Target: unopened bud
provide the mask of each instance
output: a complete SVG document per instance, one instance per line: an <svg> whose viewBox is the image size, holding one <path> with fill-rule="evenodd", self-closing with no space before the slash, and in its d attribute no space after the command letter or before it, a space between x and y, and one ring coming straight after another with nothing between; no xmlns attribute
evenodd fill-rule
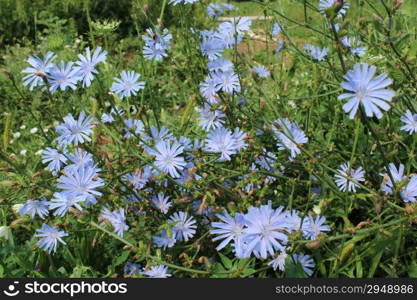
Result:
<svg viewBox="0 0 417 300"><path fill-rule="evenodd" d="M357 229L361 229L367 226L372 224L372 222L370 221L363 221L359 223L356 227Z"/></svg>
<svg viewBox="0 0 417 300"><path fill-rule="evenodd" d="M382 209L383 205L381 201L378 201L375 205L375 211L378 213L380 213Z"/></svg>
<svg viewBox="0 0 417 300"><path fill-rule="evenodd" d="M40 72L35 72L35 74L33 74L44 79L46 79L46 75L44 73Z"/></svg>
<svg viewBox="0 0 417 300"><path fill-rule="evenodd" d="M23 218L19 218L15 220L10 224L9 228L10 227L11 228L15 228L19 226L19 224L23 222L24 219Z"/></svg>
<svg viewBox="0 0 417 300"><path fill-rule="evenodd" d="M376 14L373 14L374 19L378 21L379 23L383 23L385 21L383 19Z"/></svg>
<svg viewBox="0 0 417 300"><path fill-rule="evenodd" d="M7 241L8 237L9 227L5 226L0 226L0 238L5 238Z"/></svg>
<svg viewBox="0 0 417 300"><path fill-rule="evenodd" d="M69 210L72 213L78 218L81 218L83 216L83 212L73 207L70 207Z"/></svg>
<svg viewBox="0 0 417 300"><path fill-rule="evenodd" d="M132 248L133 247L129 245L125 245L123 248L123 250L131 250Z"/></svg>

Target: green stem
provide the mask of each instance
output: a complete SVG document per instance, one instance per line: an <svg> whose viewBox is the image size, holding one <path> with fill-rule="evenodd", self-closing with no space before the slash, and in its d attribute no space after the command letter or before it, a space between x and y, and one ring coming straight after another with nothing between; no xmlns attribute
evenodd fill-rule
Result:
<svg viewBox="0 0 417 300"><path fill-rule="evenodd" d="M34 101L30 98L26 98L23 94L22 92L17 85L15 80L14 77L15 76L9 76L10 79L13 85L13 86L21 98L24 104L27 100L28 104L33 102ZM48 142L48 143L52 143L50 139L43 130L43 127L41 123L41 120L36 117L33 112L31 108L29 108L29 112L33 118L38 124L38 126L40 130L40 132Z"/></svg>
<svg viewBox="0 0 417 300"><path fill-rule="evenodd" d="M160 14L159 19L160 24L163 24L163 18L164 14L167 1L168 0L163 0L162 6Z"/></svg>
<svg viewBox="0 0 417 300"><path fill-rule="evenodd" d="M308 20L307 15L307 4L306 2L307 0L302 1L305 3L303 3L304 9L304 18L306 24Z"/></svg>
<svg viewBox="0 0 417 300"><path fill-rule="evenodd" d="M386 223L378 225L373 226L369 228L357 230L354 234L349 233L333 236L328 238L323 241L325 242L329 242L348 238L352 236L353 235L358 235L366 233L375 231L386 227L390 227L394 225L400 224L409 219L407 218L409 217L402 217L404 218L397 219L393 221ZM311 240L297 240L299 241L294 241L295 244L306 244L311 243Z"/></svg>
<svg viewBox="0 0 417 300"><path fill-rule="evenodd" d="M94 48L95 48L95 42L93 30L92 26L92 22L90 14L89 5L90 5L89 0L85 0L84 5L85 5L85 9L87 21L89 29L89 31L90 39L92 43Z"/></svg>
<svg viewBox="0 0 417 300"><path fill-rule="evenodd" d="M148 255L146 257L151 259L158 263L162 264L171 268L183 271L193 273L202 274L206 275L211 273L210 272L196 269L193 269L185 267L172 264L164 261L154 256Z"/></svg>
<svg viewBox="0 0 417 300"><path fill-rule="evenodd" d="M250 1L264 7L264 9L269 9L269 10L290 22L299 26L304 27L315 32L319 33L324 36L330 39L331 39L331 36L313 27L308 24L304 24L296 20L291 18L275 9L268 7L268 5L264 3L257 1Z"/></svg>
<svg viewBox="0 0 417 300"><path fill-rule="evenodd" d="M408 155L409 159L413 160L415 159L414 154L415 149L417 141L417 135L413 135L412 139L413 139L412 143L411 150ZM410 172L411 164L407 164L406 170L406 174L409 174Z"/></svg>

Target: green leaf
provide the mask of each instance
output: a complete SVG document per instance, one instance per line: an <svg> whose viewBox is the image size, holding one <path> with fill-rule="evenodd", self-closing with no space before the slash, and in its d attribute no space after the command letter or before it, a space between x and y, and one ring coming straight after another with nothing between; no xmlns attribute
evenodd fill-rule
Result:
<svg viewBox="0 0 417 300"><path fill-rule="evenodd" d="M12 254L17 264L27 271L32 271L34 269L32 265L31 265L26 261L22 259L18 256L16 254Z"/></svg>
<svg viewBox="0 0 417 300"><path fill-rule="evenodd" d="M348 242L347 244L346 242L341 252L340 257L340 265L342 265L347 259L355 248L356 244L353 242Z"/></svg>
<svg viewBox="0 0 417 300"><path fill-rule="evenodd" d="M371 260L371 262L367 276L367 278L371 278L375 276L374 275L380 263L381 258L383 254L387 249L394 242L392 238L389 238L377 236L373 241L372 243L373 247L373 251L372 251L370 256Z"/></svg>

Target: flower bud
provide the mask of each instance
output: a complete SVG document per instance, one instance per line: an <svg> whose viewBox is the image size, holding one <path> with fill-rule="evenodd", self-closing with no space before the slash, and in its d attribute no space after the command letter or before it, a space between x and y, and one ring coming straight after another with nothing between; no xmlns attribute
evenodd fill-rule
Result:
<svg viewBox="0 0 417 300"><path fill-rule="evenodd" d="M18 214L21 209L23 206L23 204L15 204L12 206L12 210L13 210L15 214Z"/></svg>
<svg viewBox="0 0 417 300"><path fill-rule="evenodd" d="M24 220L23 218L19 218L17 219L12 222L11 223L9 227L11 228L15 228L19 227L19 224L25 221Z"/></svg>
<svg viewBox="0 0 417 300"><path fill-rule="evenodd" d="M10 80L13 80L13 76L12 73L11 73L5 69L0 69L0 73L4 73L5 75L9 77Z"/></svg>

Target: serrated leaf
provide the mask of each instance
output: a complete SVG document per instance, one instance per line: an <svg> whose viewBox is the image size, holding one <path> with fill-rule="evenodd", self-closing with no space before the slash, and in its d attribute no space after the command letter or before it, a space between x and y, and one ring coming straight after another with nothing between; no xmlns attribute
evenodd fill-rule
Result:
<svg viewBox="0 0 417 300"><path fill-rule="evenodd" d="M118 256L113 262L112 266L118 266L125 262L126 262L127 259L130 253L130 251L125 251L121 254L123 255Z"/></svg>
<svg viewBox="0 0 417 300"><path fill-rule="evenodd" d="M341 252L340 257L340 264L343 264L347 259L350 255L354 249L356 245L352 242L350 242L346 244L345 245Z"/></svg>
<svg viewBox="0 0 417 300"><path fill-rule="evenodd" d="M416 56L417 54L417 40L416 40L412 42L408 49L407 55L410 56Z"/></svg>
<svg viewBox="0 0 417 300"><path fill-rule="evenodd" d="M373 250L370 255L371 261L368 274L367 273L367 278L373 278L376 271L381 259L384 252L385 250L386 252L387 247L393 243L393 239L384 237L377 236L373 241L372 243L373 247L372 246Z"/></svg>

